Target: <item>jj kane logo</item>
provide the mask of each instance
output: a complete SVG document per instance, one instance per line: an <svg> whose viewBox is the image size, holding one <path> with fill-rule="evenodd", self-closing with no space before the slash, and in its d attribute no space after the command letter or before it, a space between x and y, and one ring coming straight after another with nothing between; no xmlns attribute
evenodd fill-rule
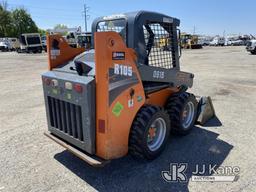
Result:
<svg viewBox="0 0 256 192"><path fill-rule="evenodd" d="M188 182L188 176L191 176L190 180L194 182L234 182L238 180L239 178L240 168L237 166L224 166L210 165L212 164L206 165L207 164L199 165L195 165L194 170L191 174L187 175L186 171L188 167L188 163L181 163L179 164L175 163L171 163L170 166L170 170L166 171L162 171L162 178L167 182Z"/></svg>

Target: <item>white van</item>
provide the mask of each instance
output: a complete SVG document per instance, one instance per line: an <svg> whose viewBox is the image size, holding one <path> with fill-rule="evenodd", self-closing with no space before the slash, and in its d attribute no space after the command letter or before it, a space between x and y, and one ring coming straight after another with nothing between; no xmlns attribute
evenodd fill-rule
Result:
<svg viewBox="0 0 256 192"><path fill-rule="evenodd" d="M20 48L20 44L18 39L17 38L13 38L10 37L6 38L10 44L11 48L11 51L15 51L19 49Z"/></svg>
<svg viewBox="0 0 256 192"><path fill-rule="evenodd" d="M0 40L0 51L4 52L5 51L10 51L11 50L11 46L9 42L6 40L2 40L4 39Z"/></svg>
<svg viewBox="0 0 256 192"><path fill-rule="evenodd" d="M210 46L224 46L225 44L225 39L226 38L217 36L210 42Z"/></svg>

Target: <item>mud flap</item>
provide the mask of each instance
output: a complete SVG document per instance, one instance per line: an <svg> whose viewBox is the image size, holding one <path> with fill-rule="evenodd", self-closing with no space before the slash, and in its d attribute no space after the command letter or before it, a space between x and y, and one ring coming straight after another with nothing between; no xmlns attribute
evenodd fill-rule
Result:
<svg viewBox="0 0 256 192"><path fill-rule="evenodd" d="M212 102L211 97L201 97L199 101L198 108L198 112L197 123L201 125L203 125L209 120L215 116L215 112Z"/></svg>

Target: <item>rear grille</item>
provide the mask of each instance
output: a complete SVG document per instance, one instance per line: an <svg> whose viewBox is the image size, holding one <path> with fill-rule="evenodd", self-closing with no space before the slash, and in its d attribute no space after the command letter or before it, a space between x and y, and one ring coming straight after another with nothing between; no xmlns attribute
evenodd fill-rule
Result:
<svg viewBox="0 0 256 192"><path fill-rule="evenodd" d="M82 125L82 117L81 106L80 106L67 102L48 96L48 104L50 120L51 126L57 129L62 132L67 134L72 137L81 140L79 141L84 141Z"/></svg>

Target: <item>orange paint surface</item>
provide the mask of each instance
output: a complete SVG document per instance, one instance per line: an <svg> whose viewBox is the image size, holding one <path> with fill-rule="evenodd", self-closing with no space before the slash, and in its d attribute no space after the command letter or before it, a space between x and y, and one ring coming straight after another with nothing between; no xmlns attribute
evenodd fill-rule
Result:
<svg viewBox="0 0 256 192"><path fill-rule="evenodd" d="M47 38L47 44L48 62L48 69L51 70L54 68L58 67L58 66L63 64L71 60L76 56L85 51L85 48L74 48L70 47L64 38L60 35L48 35Z"/></svg>

